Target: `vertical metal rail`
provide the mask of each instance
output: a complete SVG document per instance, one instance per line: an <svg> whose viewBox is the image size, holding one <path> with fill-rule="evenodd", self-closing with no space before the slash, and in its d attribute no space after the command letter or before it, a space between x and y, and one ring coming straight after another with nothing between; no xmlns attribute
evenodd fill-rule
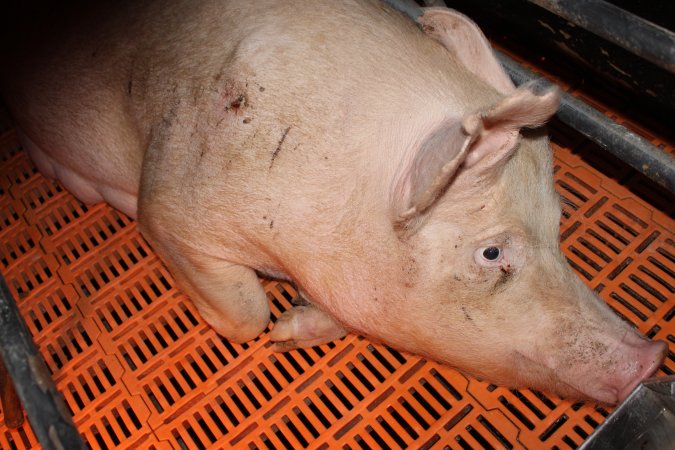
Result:
<svg viewBox="0 0 675 450"><path fill-rule="evenodd" d="M17 394L26 412L27 417L36 436L43 449L48 450L70 450L85 449L84 442L75 427L70 414L60 393L56 390L47 367L36 347L10 293L4 277L0 276L0 354L5 364L7 371L14 382Z"/></svg>

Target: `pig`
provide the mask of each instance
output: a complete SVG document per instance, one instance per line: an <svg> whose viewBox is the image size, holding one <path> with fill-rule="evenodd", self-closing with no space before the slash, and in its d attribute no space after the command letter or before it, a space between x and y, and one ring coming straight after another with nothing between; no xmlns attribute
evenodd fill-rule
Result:
<svg viewBox="0 0 675 450"><path fill-rule="evenodd" d="M573 274L559 248L560 201L552 180L552 152L542 126L558 108L559 92L532 83L516 88L497 62L485 37L467 17L446 8L426 8L416 22L379 1L171 1L99 3L50 17L32 36L28 31L2 81L2 93L12 113L22 145L43 174L57 180L87 205L105 201L138 222L138 227L207 323L228 340L240 343L256 338L269 326L270 308L257 274L294 282L300 294L296 305L276 320L268 337L278 351L327 343L352 332L457 368L466 373L501 385L547 390L560 395L615 404L661 364L668 346L648 340L619 318Z"/></svg>

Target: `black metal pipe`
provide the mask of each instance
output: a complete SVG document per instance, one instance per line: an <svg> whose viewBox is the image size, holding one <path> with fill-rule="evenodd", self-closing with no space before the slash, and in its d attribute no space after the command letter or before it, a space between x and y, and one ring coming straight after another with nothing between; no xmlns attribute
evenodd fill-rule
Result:
<svg viewBox="0 0 675 450"><path fill-rule="evenodd" d="M84 443L75 426L62 397L55 387L45 363L37 349L10 293L4 277L0 274L0 354L11 377L33 431L44 450L84 449Z"/></svg>
<svg viewBox="0 0 675 450"><path fill-rule="evenodd" d="M559 119L626 163L658 184L675 194L675 158L650 143L624 127L614 122L582 101L562 92L561 105L557 114ZM498 51L494 52L516 85L520 85L530 80L540 78L541 82L551 84Z"/></svg>
<svg viewBox="0 0 675 450"><path fill-rule="evenodd" d="M412 0L384 0L384 2L394 9L404 14L409 17L416 22L421 15L423 10Z"/></svg>
<svg viewBox="0 0 675 450"><path fill-rule="evenodd" d="M652 23L602 0L527 0L533 3L639 56L675 74L675 33Z"/></svg>

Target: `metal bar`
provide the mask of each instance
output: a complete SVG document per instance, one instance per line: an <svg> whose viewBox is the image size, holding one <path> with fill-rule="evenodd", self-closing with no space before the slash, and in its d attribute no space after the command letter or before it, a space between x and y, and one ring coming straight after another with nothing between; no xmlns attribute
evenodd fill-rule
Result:
<svg viewBox="0 0 675 450"><path fill-rule="evenodd" d="M423 10L412 0L384 0L384 2L394 9L406 15L416 22L418 18L422 15Z"/></svg>
<svg viewBox="0 0 675 450"><path fill-rule="evenodd" d="M579 448L579 450L626 450L635 449L648 450L671 449L675 448L675 376L671 375L665 377L651 378L640 383L635 389L607 418L588 438Z"/></svg>
<svg viewBox="0 0 675 450"><path fill-rule="evenodd" d="M675 33L652 23L613 5L601 0L527 0L533 3L643 58L675 74Z"/></svg>
<svg viewBox="0 0 675 450"><path fill-rule="evenodd" d="M44 450L84 449L84 443L76 428L60 393L56 390L46 365L32 340L29 332L12 298L4 278L0 274L0 353L8 373L14 382L14 386L24 408L32 429Z"/></svg>
<svg viewBox="0 0 675 450"><path fill-rule="evenodd" d="M650 143L624 127L616 123L582 101L562 92L561 105L557 114L559 119L602 147L635 169L671 192L675 194L675 158ZM542 78L534 73L524 68L504 54L495 50L496 55L517 86L533 79ZM542 83L550 83L542 79Z"/></svg>

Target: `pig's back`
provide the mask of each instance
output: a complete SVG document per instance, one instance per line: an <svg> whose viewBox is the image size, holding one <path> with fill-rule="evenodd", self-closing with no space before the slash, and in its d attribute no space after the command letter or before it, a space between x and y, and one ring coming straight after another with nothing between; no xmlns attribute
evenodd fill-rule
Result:
<svg viewBox="0 0 675 450"><path fill-rule="evenodd" d="M382 158L377 154L351 154L342 141L345 134L360 139L370 139L372 119L388 110L433 111L457 109L454 99L434 93L432 106L419 87L457 93L458 78L437 76L448 69L430 71L434 78L419 80L419 66L402 62L392 40L417 51L409 42L424 39L411 31L414 26L400 27L403 19L385 11L379 2L266 1L258 2L112 2L88 12L65 12L66 19L49 16L49 34L39 25L37 45L22 50L12 78L3 83L4 92L26 146L41 171L60 180L84 202L105 201L135 218L141 174L146 178L151 164L155 173L174 171L166 177L170 185L178 168L194 179L206 179L216 167L228 169L228 185L217 193L243 198L235 183L245 187L252 179L276 188L273 193L259 187L256 195L263 199L303 190L318 199L327 178L342 183L339 167L353 167L353 159ZM195 128L176 138L185 143L172 154L159 155L167 161L154 161L143 168L145 154L152 145L164 146L166 123L195 122ZM302 178L308 185L301 188L274 174L301 164L311 164L316 176ZM202 160L202 148L217 148ZM396 105L391 105L391 89L396 89ZM395 79L397 84L383 84L380 79ZM322 148L331 155L315 157ZM239 91L248 93L239 102ZM353 20L360 14L369 20ZM366 109L358 107L364 102L371 106ZM390 34L381 34L387 25ZM201 139L192 138L195 130Z"/></svg>

